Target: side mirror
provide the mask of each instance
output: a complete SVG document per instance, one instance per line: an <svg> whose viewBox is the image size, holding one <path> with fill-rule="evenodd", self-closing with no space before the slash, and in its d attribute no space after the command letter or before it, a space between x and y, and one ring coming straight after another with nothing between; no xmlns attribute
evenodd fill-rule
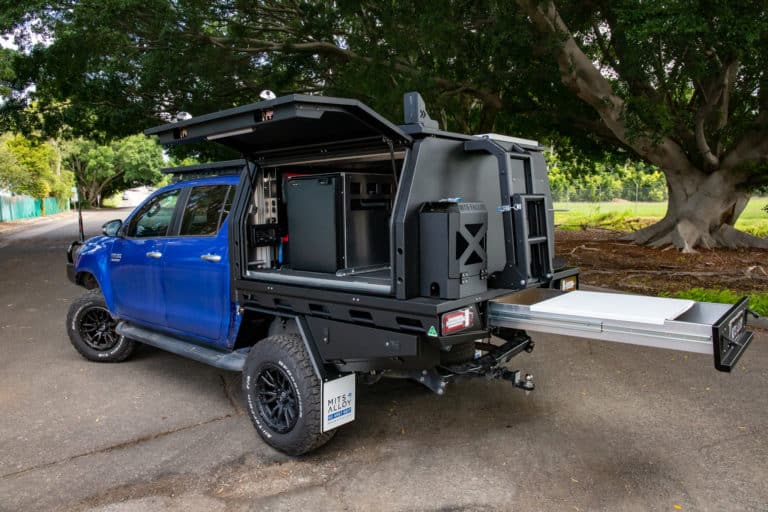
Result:
<svg viewBox="0 0 768 512"><path fill-rule="evenodd" d="M112 237L117 236L120 229L123 223L121 219L116 219L107 222L102 225L102 233L106 236Z"/></svg>

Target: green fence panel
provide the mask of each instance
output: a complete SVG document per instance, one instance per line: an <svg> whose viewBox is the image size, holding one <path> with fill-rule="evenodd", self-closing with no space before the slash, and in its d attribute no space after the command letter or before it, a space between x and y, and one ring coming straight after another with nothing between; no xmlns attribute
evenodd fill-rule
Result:
<svg viewBox="0 0 768 512"><path fill-rule="evenodd" d="M69 201L55 198L36 199L26 196L0 196L0 222L29 218L38 217L42 215L44 210L46 215L57 213L69 210Z"/></svg>
<svg viewBox="0 0 768 512"><path fill-rule="evenodd" d="M11 207L10 203L5 196L0 196L0 222L12 219L11 218Z"/></svg>
<svg viewBox="0 0 768 512"><path fill-rule="evenodd" d="M67 200L55 198L45 198L45 215L49 215L69 210L69 201Z"/></svg>

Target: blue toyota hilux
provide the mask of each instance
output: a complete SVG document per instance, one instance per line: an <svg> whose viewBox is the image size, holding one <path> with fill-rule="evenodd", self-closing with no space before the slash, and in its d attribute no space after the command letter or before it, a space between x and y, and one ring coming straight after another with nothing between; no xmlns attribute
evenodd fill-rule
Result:
<svg viewBox="0 0 768 512"><path fill-rule="evenodd" d="M72 243L67 252L69 279L89 290L71 305L66 326L72 344L83 357L96 362L124 362L140 344L147 344L227 370L241 372L246 409L258 433L270 445L293 456L305 453L329 441L338 427L354 420L357 382L373 383L383 377L414 379L441 396L453 381L474 377L503 379L526 391L534 390L533 376L505 366L514 357L535 347L527 332L544 332L706 354L720 371L731 371L753 338L746 328L748 299L734 305L579 291L578 269L566 267L554 255L553 206L541 146L535 141L493 134L465 135L443 131L430 119L419 93L408 93L404 100L405 124L397 126L356 100L310 96L285 96L146 130L166 145L210 140L239 152L243 159L170 169L176 182L155 192L125 219L105 223L102 236Z"/></svg>

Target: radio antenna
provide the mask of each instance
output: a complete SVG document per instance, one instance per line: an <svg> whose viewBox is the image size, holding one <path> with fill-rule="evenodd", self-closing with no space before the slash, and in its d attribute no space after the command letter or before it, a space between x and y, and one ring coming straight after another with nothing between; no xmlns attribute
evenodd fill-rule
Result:
<svg viewBox="0 0 768 512"><path fill-rule="evenodd" d="M82 198L78 190L77 207L78 205L78 222L80 241L83 242L85 241L84 230L82 211Z"/></svg>

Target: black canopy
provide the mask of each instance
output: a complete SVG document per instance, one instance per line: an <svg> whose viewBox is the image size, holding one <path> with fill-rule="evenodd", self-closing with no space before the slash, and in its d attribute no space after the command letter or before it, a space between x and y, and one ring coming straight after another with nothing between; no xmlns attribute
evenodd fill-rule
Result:
<svg viewBox="0 0 768 512"><path fill-rule="evenodd" d="M396 126L359 101L347 99L316 96L290 95L188 119L146 130L145 134L158 136L161 143L168 144L191 142L204 139L221 143L246 155L252 155L295 148L334 143L354 142L358 145L368 142L372 145L382 145L386 137L395 147L410 143L411 138Z"/></svg>

